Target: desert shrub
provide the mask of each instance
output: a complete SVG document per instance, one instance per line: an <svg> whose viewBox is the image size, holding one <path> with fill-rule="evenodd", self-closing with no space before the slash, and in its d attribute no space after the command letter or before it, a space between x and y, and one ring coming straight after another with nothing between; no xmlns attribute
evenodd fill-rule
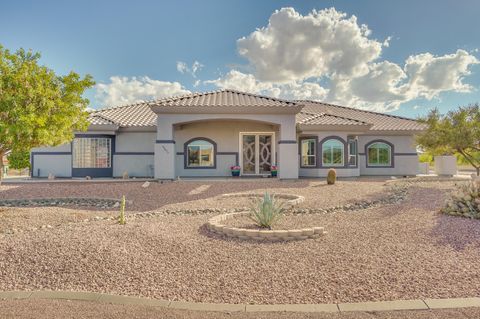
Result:
<svg viewBox="0 0 480 319"><path fill-rule="evenodd" d="M125 199L125 195L123 195L122 198L120 206L120 212L118 221L120 225L124 225L126 224L125 211L125 204L126 200Z"/></svg>
<svg viewBox="0 0 480 319"><path fill-rule="evenodd" d="M284 202L280 202L275 199L274 195L271 195L266 191L263 198L255 201L251 208L250 218L260 227L265 228L271 229L274 224L283 216L284 210Z"/></svg>
<svg viewBox="0 0 480 319"><path fill-rule="evenodd" d="M327 184L331 185L335 184L337 176L336 174L336 170L331 168L328 172L327 175Z"/></svg>
<svg viewBox="0 0 480 319"><path fill-rule="evenodd" d="M472 181L467 183L459 185L459 187L452 193L450 198L447 200L446 205L442 210L442 212L450 215L461 216L478 219L480 219L480 181Z"/></svg>

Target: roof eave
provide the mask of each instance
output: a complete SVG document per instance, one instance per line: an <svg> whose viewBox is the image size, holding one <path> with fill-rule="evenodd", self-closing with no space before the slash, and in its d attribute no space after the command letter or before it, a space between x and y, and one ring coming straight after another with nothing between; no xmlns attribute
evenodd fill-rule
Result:
<svg viewBox="0 0 480 319"><path fill-rule="evenodd" d="M337 131L360 132L368 132L372 126L373 125L347 125L341 124L343 125L335 124L337 125L327 124L329 125L321 124L297 124L299 130L304 131Z"/></svg>

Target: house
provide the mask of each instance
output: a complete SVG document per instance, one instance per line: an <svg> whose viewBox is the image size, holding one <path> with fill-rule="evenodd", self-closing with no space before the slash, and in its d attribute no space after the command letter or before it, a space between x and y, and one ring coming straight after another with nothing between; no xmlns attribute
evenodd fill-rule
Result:
<svg viewBox="0 0 480 319"><path fill-rule="evenodd" d="M277 165L279 177L285 179L325 176L329 168L336 168L338 176L346 177L365 175L416 175L418 170L418 159L414 136L424 129L423 125L411 119L312 101L289 101L230 90L220 90L103 109L90 113L88 131L76 134L71 143L55 147L33 148L31 155L32 177L46 177L51 173L58 177L121 177L125 171L131 177L154 177L158 179L174 179L178 177L198 177L229 176L231 165L240 165L242 176L259 175L268 175L272 165Z"/></svg>

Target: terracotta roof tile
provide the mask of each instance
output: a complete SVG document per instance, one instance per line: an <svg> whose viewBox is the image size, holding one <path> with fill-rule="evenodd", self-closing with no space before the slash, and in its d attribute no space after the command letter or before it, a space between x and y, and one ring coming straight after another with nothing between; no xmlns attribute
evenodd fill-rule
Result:
<svg viewBox="0 0 480 319"><path fill-rule="evenodd" d="M227 89L201 93L195 93L149 102L150 106L165 107L213 107L220 106L224 107L255 106L290 107L297 107L300 105L292 101L291 101L253 94Z"/></svg>
<svg viewBox="0 0 480 319"><path fill-rule="evenodd" d="M394 131L398 130L413 131L420 131L425 129L425 125L420 123L416 120L403 117L369 111L319 102L311 101L298 101L305 105L302 111L316 114L320 114L324 113L330 115L344 117L372 124L373 125L369 130L376 131Z"/></svg>
<svg viewBox="0 0 480 319"><path fill-rule="evenodd" d="M345 125L366 126L370 126L371 124L361 121L344 117L323 113L310 113L301 111L297 116L297 123L307 125Z"/></svg>

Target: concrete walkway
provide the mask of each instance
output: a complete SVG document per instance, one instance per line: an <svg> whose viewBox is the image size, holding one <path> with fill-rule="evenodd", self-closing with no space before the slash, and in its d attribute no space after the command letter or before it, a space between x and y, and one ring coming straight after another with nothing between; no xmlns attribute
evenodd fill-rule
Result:
<svg viewBox="0 0 480 319"><path fill-rule="evenodd" d="M198 311L223 312L307 312L311 313L322 312L346 312L359 311L363 312L413 310L446 309L451 309L475 307L480 307L480 297L464 298L432 299L400 300L392 301L328 304L291 304L267 305L199 303L143 298L84 292L56 291L8 291L6 292L0 292L0 299L46 299L63 300L86 301L104 303L127 305L136 305L162 307L172 309Z"/></svg>

